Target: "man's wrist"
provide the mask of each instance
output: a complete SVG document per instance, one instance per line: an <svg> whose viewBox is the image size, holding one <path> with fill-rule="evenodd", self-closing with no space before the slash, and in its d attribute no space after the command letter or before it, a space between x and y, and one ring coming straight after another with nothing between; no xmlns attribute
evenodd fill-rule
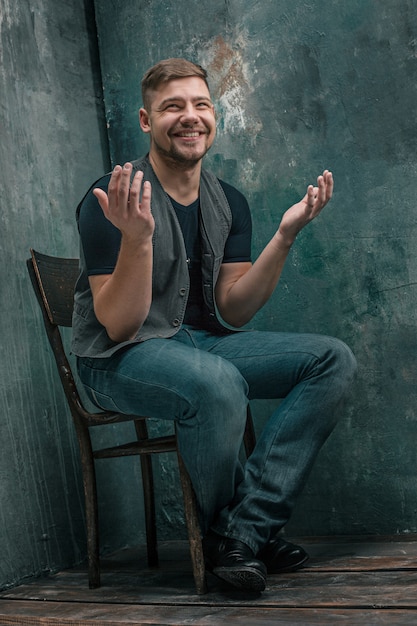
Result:
<svg viewBox="0 0 417 626"><path fill-rule="evenodd" d="M294 238L285 235L278 229L273 238L273 243L274 241L275 246L279 251L288 252L292 246L295 240L295 236Z"/></svg>
<svg viewBox="0 0 417 626"><path fill-rule="evenodd" d="M127 237L122 235L121 244L121 249L126 254L134 256L145 256L152 252L152 239L140 240L133 238Z"/></svg>

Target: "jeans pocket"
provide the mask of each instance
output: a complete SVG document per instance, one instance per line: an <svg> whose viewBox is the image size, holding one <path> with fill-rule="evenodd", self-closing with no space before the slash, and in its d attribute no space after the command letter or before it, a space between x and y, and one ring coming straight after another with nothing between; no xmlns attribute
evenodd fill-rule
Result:
<svg viewBox="0 0 417 626"><path fill-rule="evenodd" d="M90 400L99 408L103 410L108 411L121 412L119 408L115 403L112 398L85 385L84 386L85 390L88 395Z"/></svg>

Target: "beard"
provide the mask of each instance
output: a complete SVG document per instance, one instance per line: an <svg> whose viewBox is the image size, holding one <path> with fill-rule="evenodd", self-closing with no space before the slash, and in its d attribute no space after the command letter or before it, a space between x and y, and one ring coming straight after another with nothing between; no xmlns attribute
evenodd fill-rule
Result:
<svg viewBox="0 0 417 626"><path fill-rule="evenodd" d="M180 169L186 169L190 167L193 167L199 163L207 153L211 146L206 143L203 148L184 147L183 149L178 149L172 142L167 150L164 148L152 137L153 148L163 159L170 163L171 166L175 166Z"/></svg>

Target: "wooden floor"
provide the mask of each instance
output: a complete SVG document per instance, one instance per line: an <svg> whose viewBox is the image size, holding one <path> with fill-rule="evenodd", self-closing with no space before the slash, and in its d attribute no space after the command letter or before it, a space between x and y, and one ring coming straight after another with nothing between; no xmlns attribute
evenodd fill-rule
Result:
<svg viewBox="0 0 417 626"><path fill-rule="evenodd" d="M313 625L417 625L417 536L404 536L400 538L340 538L300 541L312 556L308 565L297 573L269 577L267 589L261 595L228 590L214 577L209 578L209 594L198 597L194 591L187 542L161 544L161 567L156 570L147 569L143 550L120 552L102 562L102 586L96 590L88 590L86 568L72 569L0 592L0 624L72 626L176 625L195 624L203 626L228 625L262 626L279 624L308 626Z"/></svg>

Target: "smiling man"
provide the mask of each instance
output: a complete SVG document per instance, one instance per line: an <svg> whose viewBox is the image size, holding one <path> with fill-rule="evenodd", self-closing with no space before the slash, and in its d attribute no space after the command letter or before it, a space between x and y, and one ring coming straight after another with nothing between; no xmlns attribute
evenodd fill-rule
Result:
<svg viewBox="0 0 417 626"><path fill-rule="evenodd" d="M266 575L299 569L309 557L302 548L285 541L278 533L285 526L319 450L335 426L340 403L355 373L355 360L349 348L338 339L321 335L241 330L272 295L290 249L301 229L319 214L332 197L333 175L326 169L298 203L286 210L269 242L254 263L251 257L251 215L244 195L202 167L202 160L214 141L216 122L205 69L184 59L167 59L151 67L142 80L141 130L150 136L149 155L115 169L92 186L76 211L80 235L80 277L76 286L73 326L73 351L78 357L79 376L90 398L100 408L176 421L179 448L192 480L199 506L207 569L234 587L262 592L266 584ZM283 399L264 426L251 457L242 465L239 456L245 426L247 402L254 399Z"/></svg>

